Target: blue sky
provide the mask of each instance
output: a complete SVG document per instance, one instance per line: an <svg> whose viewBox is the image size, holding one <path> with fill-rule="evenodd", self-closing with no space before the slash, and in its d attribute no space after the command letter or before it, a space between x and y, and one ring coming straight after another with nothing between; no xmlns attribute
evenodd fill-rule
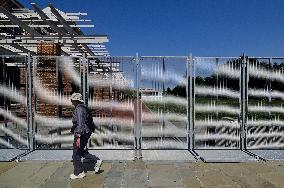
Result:
<svg viewBox="0 0 284 188"><path fill-rule="evenodd" d="M244 51L247 55L254 56L284 56L284 0L142 0L53 0L18 0L24 5L30 7L30 2L35 2L42 8L46 7L48 2L52 3L55 7L67 12L88 12L87 18L92 19L96 29L87 29L86 33L107 34L111 40L107 46L111 55L134 55L137 51L141 55L187 55L191 53L195 56L240 56Z"/></svg>

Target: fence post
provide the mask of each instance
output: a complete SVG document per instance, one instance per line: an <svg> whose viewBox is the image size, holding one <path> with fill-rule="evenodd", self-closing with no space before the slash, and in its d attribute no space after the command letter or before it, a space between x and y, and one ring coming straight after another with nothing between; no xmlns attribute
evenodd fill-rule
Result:
<svg viewBox="0 0 284 188"><path fill-rule="evenodd" d="M30 53L28 53L28 62L27 69L28 77L27 75L28 80L27 81L27 85L26 85L28 89L27 92L27 112L28 122L27 120L28 126L28 140L29 150L33 150L35 149L34 140L34 134L33 121L33 117L32 100L32 70L31 72L32 66L31 67L32 61L32 59Z"/></svg>
<svg viewBox="0 0 284 188"><path fill-rule="evenodd" d="M189 150L193 150L194 148L194 132L193 121L194 123L193 114L193 104L194 106L193 97L193 61L192 54L190 54L187 59L187 85L186 89L187 95L187 103L188 101L187 108L188 125L187 128L187 138L188 148Z"/></svg>
<svg viewBox="0 0 284 188"><path fill-rule="evenodd" d="M240 139L240 148L241 150L245 150L247 149L246 144L247 140L246 137L246 133L247 115L247 108L248 102L247 104L248 96L248 74L248 58L245 57L245 54L243 54L241 66L241 88L241 110L241 119L242 117L241 125L241 129L240 134L241 132Z"/></svg>
<svg viewBox="0 0 284 188"><path fill-rule="evenodd" d="M137 103L135 106L135 102L133 99L134 113L134 127L133 131L134 137L134 160L137 159ZM133 62L134 66L133 64L133 69L136 68L136 71L132 73L135 74L135 78L133 79L136 79L136 94L137 92L137 72L138 74L137 67L137 63L135 57L134 58L135 62ZM128 97L129 99L129 96Z"/></svg>
<svg viewBox="0 0 284 188"><path fill-rule="evenodd" d="M142 113L141 104L142 106L141 101L139 98L139 82L141 69L139 69L139 56L137 52L135 57L136 69L136 106L135 113L136 111L134 132L135 138L134 137L135 144L135 151L134 158L137 159L141 159L142 157L142 148L141 127L141 111Z"/></svg>
<svg viewBox="0 0 284 188"><path fill-rule="evenodd" d="M87 88L86 90L87 85L86 74L86 63L87 65L86 60L86 55L84 52L82 59L82 75L81 73L82 77L82 82L84 82L80 85L82 85L82 90L83 100L85 103L86 104L87 104L87 100L88 96L87 98L86 93Z"/></svg>
<svg viewBox="0 0 284 188"><path fill-rule="evenodd" d="M89 88L89 73L90 59L88 58L86 58L86 73L85 78L86 90L86 94L85 103L88 107L89 97L89 91L90 93Z"/></svg>
<svg viewBox="0 0 284 188"><path fill-rule="evenodd" d="M5 64L5 57L1 57L2 62L1 62L3 65L2 74L2 78L1 78L3 86L7 86L7 76ZM7 102L6 95L4 95L3 98L3 106L6 111L7 109ZM6 116L3 117L4 119L5 128L7 128L8 124L7 126L7 120ZM4 134L6 135L4 136L8 138L8 143L9 141L8 134Z"/></svg>
<svg viewBox="0 0 284 188"><path fill-rule="evenodd" d="M136 78L135 77L136 81L136 101L132 101L134 102L134 105L136 102L136 105L133 106L135 107L134 111L135 113L134 120L135 124L134 125L134 159L137 159L138 157L138 137L137 133L138 133L137 127L138 123L137 124L138 120L137 116L138 112L138 96L137 98L138 94L138 63L137 56L138 58L138 53L136 53L135 59L135 63L136 69L134 70L136 70L135 74Z"/></svg>
<svg viewBox="0 0 284 188"><path fill-rule="evenodd" d="M62 108L61 101L63 84L62 83L62 75L60 62L58 58L61 58L59 57L55 57L56 63L56 80L57 88L56 92L57 104L56 103L57 107L57 117L60 118L62 117ZM60 126L57 130L57 134L60 135L61 135L61 130ZM61 147L61 143L57 143L59 144L57 145L60 150Z"/></svg>

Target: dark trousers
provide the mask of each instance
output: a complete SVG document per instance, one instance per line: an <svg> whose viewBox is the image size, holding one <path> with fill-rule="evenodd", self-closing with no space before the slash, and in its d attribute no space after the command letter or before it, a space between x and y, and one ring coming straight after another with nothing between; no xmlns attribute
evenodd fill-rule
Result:
<svg viewBox="0 0 284 188"><path fill-rule="evenodd" d="M85 148L88 142L89 137L90 139L90 134L82 134L80 138L80 147L77 147L76 144L76 138L74 138L73 149L73 157L72 155L74 170L74 174L77 175L83 172L82 164L81 159L83 157L89 161L97 162L96 161L100 159L94 155L90 154L86 148Z"/></svg>

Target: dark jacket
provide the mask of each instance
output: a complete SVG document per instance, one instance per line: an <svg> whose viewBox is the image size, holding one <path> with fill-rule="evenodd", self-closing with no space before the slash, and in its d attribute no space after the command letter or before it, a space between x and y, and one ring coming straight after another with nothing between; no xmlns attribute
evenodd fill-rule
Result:
<svg viewBox="0 0 284 188"><path fill-rule="evenodd" d="M75 138L78 134L82 135L91 132L86 123L87 118L88 114L87 107L83 104L78 104L73 112L73 116L72 119L73 127L72 125L71 132L74 134Z"/></svg>

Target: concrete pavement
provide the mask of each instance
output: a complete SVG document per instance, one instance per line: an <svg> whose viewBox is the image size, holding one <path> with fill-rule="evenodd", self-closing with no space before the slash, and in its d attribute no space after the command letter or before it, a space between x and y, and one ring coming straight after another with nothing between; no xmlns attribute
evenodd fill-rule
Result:
<svg viewBox="0 0 284 188"><path fill-rule="evenodd" d="M24 162L0 162L0 187L21 187L28 188L39 187L43 188L52 187L69 187L73 188L78 187L95 188L99 188L103 187L108 188L150 188L194 188L205 187L203 188L236 187L269 188L284 187L284 162L257 162L235 163L214 163L192 162L146 161L115 161L103 163L101 170L98 174L94 174L93 168L95 164L89 163L84 163L84 168L88 175L84 179L74 180L69 180L69 175L73 169L71 161L26 161Z"/></svg>

